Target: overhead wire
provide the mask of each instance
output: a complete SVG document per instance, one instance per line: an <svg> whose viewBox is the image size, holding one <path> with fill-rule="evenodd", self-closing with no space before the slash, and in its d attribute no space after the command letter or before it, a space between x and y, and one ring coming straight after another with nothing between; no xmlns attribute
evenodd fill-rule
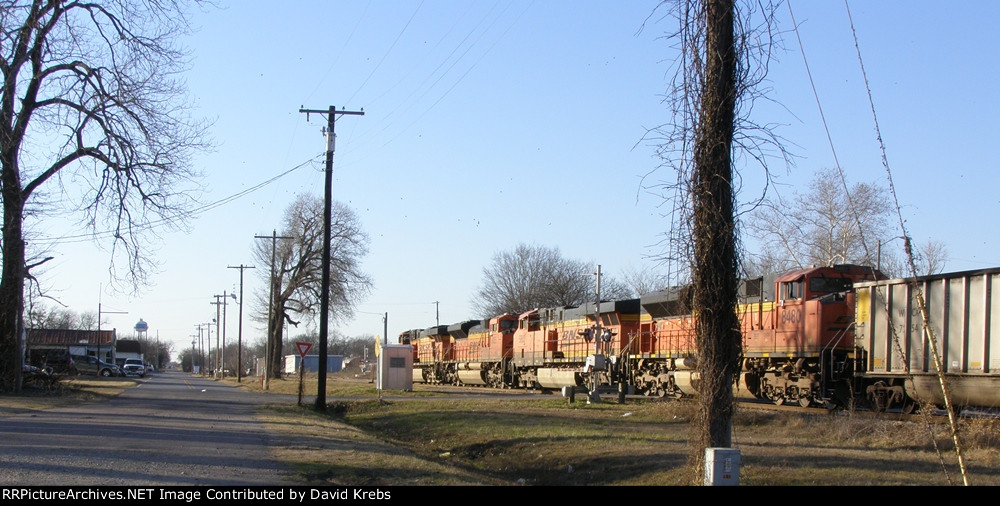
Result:
<svg viewBox="0 0 1000 506"><path fill-rule="evenodd" d="M181 219L191 218L227 204L267 186L292 173L320 159L326 153L322 153L298 165L262 182L233 194L183 213L178 217L164 218L152 221L133 227L133 230L142 231L153 229L158 227L172 224ZM54 237L41 236L35 239L34 243L48 244L53 245L57 243L63 244L67 243L86 242L97 239L114 237L117 233L114 229L83 234L71 234Z"/></svg>
<svg viewBox="0 0 1000 506"><path fill-rule="evenodd" d="M807 74L834 159L836 168L848 199L849 206L862 239L862 243L867 258L871 258L865 238L860 218L853 204L843 171L836 154L836 151L813 77L809 68L807 57L792 7L790 0L787 5L802 57L806 68ZM849 6L845 0L852 33L872 111L874 117L875 110L870 87L864 68L855 28L850 15ZM895 326L891 324L892 341L896 352L902 359L905 374L910 378L911 382L913 378L909 368L909 361L901 346L899 334ZM884 145L876 118L876 126L877 138L882 150L882 162L890 177L890 190L896 203L897 214L899 214L898 199L891 181L891 173L889 169ZM943 459L942 451L931 433L931 440L935 448L947 480L951 483L951 478ZM915 275L908 237L903 227L907 253L910 259L911 275ZM959 454L960 464L963 470L963 479L966 479L961 451L961 446L956 438L956 450ZM889 314L887 297L882 296L882 300L885 305L886 314ZM925 329L929 326L924 312L925 318L924 323ZM918 292L918 301L923 304ZM953 416L949 408L949 417ZM936 355L936 344L933 347ZM901 226L903 220L900 216Z"/></svg>
<svg viewBox="0 0 1000 506"><path fill-rule="evenodd" d="M882 164L886 171L890 192L893 198L900 229L905 243L904 251L907 257L910 271L910 287L916 297L922 320L923 334L929 341L937 377L943 396L962 477L964 485L969 486L968 473L964 458L963 447L958 432L955 418L956 412L953 408L952 402L946 379L945 372L940 356L937 340L931 327L924 298L920 287L916 280L917 274L912 249L912 244L905 225L887 157L885 146L879 125L869 80L864 65L856 31L850 9L848 0L844 0L846 10L871 111L877 140L880 150ZM908 360L905 367L909 371Z"/></svg>

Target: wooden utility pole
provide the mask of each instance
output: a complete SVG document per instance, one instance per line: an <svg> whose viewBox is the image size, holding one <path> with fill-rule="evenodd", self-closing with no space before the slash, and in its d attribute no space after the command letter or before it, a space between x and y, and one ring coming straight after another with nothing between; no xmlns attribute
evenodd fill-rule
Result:
<svg viewBox="0 0 1000 506"><path fill-rule="evenodd" d="M259 239L271 239L272 243L270 265L269 287L268 316L268 328L265 349L265 369L262 381L263 389L268 391L270 378L274 375L276 369L272 363L277 348L280 348L281 342L274 343L275 339L275 319L281 315L274 315L274 292L276 281L274 269L275 269L275 261L276 241L279 239L293 239L293 237L287 236L277 236L276 231L274 229L271 236L265 236L255 235L254 238Z"/></svg>
<svg viewBox="0 0 1000 506"><path fill-rule="evenodd" d="M238 303L239 307L238 338L237 363L237 382L240 383L241 381L243 367L242 356L242 321L244 294L244 271L247 269L254 269L254 266L246 266L242 264L238 266L227 266L231 269L240 269L240 291Z"/></svg>
<svg viewBox="0 0 1000 506"><path fill-rule="evenodd" d="M327 111L304 109L300 108L299 113L307 113L307 122L309 114L325 114L327 118L327 126L325 131L327 138L325 181L324 229L323 234L321 305L319 328L318 385L315 409L322 412L326 410L326 394L328 335L329 295L330 287L331 235L332 207L332 181L333 159L335 148L335 120L338 115L364 115L363 109L359 111L336 110L335 106L330 106Z"/></svg>

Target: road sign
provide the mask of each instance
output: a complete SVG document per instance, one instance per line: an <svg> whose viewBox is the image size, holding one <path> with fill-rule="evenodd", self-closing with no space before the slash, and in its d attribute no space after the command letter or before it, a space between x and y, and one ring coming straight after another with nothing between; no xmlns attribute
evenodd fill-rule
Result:
<svg viewBox="0 0 1000 506"><path fill-rule="evenodd" d="M295 344L299 351L300 357L304 359L306 355L310 349L313 343L303 342L296 342Z"/></svg>

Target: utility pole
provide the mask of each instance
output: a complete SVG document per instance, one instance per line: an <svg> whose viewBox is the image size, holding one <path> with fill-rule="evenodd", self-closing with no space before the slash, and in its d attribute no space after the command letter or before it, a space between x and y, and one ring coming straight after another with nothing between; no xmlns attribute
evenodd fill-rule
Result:
<svg viewBox="0 0 1000 506"><path fill-rule="evenodd" d="M307 113L307 121L310 113L326 114L327 120L327 127L325 132L327 137L327 143L325 177L325 194L322 269L321 307L319 329L320 335L318 365L318 383L315 409L322 412L326 410L326 394L329 302L330 280L330 262L331 258L330 236L331 222L333 157L335 149L335 122L337 115L364 115L364 111L337 111L333 105L326 111L304 109L300 108L299 113Z"/></svg>
<svg viewBox="0 0 1000 506"><path fill-rule="evenodd" d="M269 389L269 379L274 373L274 369L272 365L273 358L272 356L273 352L272 347L276 345L272 342L274 339L274 331L275 315L273 314L274 308L274 290L276 282L275 277L275 261L276 241L279 239L294 239L290 236L277 236L275 229L270 236L263 236L255 235L254 238L259 239L272 239L270 274L269 279L268 328L265 349L265 369L262 383L264 391ZM276 346L280 346L279 342Z"/></svg>
<svg viewBox="0 0 1000 506"><path fill-rule="evenodd" d="M223 295L214 295L217 301L209 304L216 305L217 309L216 328L217 332L216 363L216 369L219 379L224 378L224 368L225 324L227 301L228 295L225 289ZM220 319L220 308L221 310L221 322ZM221 333L220 331L221 324Z"/></svg>
<svg viewBox="0 0 1000 506"><path fill-rule="evenodd" d="M99 360L104 360L101 356L102 349L101 344L101 320L102 314L128 314L127 312L119 311L102 311L102 304L100 300L100 294L99 296L98 312L97 333L97 356ZM111 341L109 339L111 349L110 351L113 357L114 353L113 351L114 345L114 329L113 329ZM112 358L111 362L113 362Z"/></svg>
<svg viewBox="0 0 1000 506"><path fill-rule="evenodd" d="M199 335L199 346L201 350L200 355L201 374L204 374L204 368L207 355L210 355L211 351L211 344L210 337L211 323L209 322L197 324ZM203 342L202 330L203 326L206 331L207 337L205 337ZM206 355L205 346L206 341L208 345L208 354Z"/></svg>
<svg viewBox="0 0 1000 506"><path fill-rule="evenodd" d="M237 382L240 383L241 381L243 367L242 356L242 310L244 293L243 289L244 285L244 269L254 269L254 266L246 266L242 264L238 266L227 266L231 269L240 269L240 291L238 303L239 307L238 337L237 370Z"/></svg>

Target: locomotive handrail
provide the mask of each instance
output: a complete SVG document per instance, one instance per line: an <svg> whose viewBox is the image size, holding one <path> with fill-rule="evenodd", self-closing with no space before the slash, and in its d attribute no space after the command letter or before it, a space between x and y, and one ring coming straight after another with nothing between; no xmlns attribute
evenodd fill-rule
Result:
<svg viewBox="0 0 1000 506"><path fill-rule="evenodd" d="M830 365L829 364L831 380L834 359L833 348L837 347L844 337L855 328L856 322L852 321L849 325L836 334L834 340L830 343L826 344L821 351L821 369L820 373L821 377L821 389L824 397L827 391L827 379L828 375L824 373L826 356L829 355Z"/></svg>

